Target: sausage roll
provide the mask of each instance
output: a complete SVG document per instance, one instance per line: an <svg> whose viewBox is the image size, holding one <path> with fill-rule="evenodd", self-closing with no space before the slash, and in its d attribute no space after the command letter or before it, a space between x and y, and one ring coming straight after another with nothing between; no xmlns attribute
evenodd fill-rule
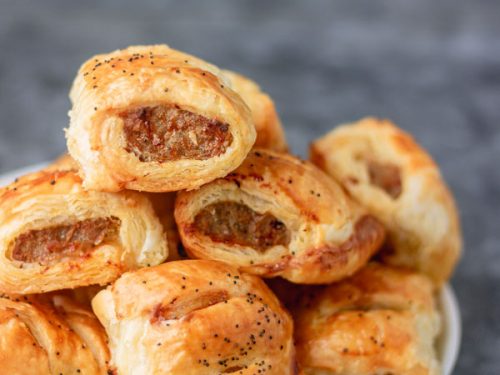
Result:
<svg viewBox="0 0 500 375"><path fill-rule="evenodd" d="M163 45L151 46L137 46L94 57L83 64L76 77L70 95L73 106L70 112L70 125L66 135L69 152L80 165L85 187L96 190L115 191L127 189L156 192L164 192L196 188L202 184L227 174L242 162L254 143L256 135L250 111L216 67L192 56L175 50Z"/></svg>
<svg viewBox="0 0 500 375"><path fill-rule="evenodd" d="M411 136L399 129L389 121L370 118L366 118L356 123L339 127L313 143L311 147L311 160L334 178L348 191L350 195L384 223L388 230L387 242L381 255L385 263L409 267L425 273L433 279L436 285L440 285L449 278L458 260L461 250L461 237L459 221L454 201L441 175L437 166L427 152L417 145Z"/></svg>
<svg viewBox="0 0 500 375"><path fill-rule="evenodd" d="M440 321L434 305L431 281L426 276L408 271L375 264L371 264L352 277L327 287L315 294L307 294L294 313L296 326L295 337L298 363L306 375L361 375L384 374L413 375L436 375L441 374L434 347L434 341L439 332Z"/></svg>
<svg viewBox="0 0 500 375"><path fill-rule="evenodd" d="M340 279L353 273L364 265L380 246L384 238L384 229L376 219L355 206L333 180L314 166L289 155L259 149L251 152L243 164L237 170L222 178L205 185L195 191L178 193L175 210L175 217L183 244L190 255L197 258L218 260L238 267L243 271L267 277L281 276L293 282L310 284L327 283Z"/></svg>
<svg viewBox="0 0 500 375"><path fill-rule="evenodd" d="M108 333L113 364L121 375L142 374L194 375L199 374L272 374L281 375L294 374L294 353L292 320L277 299L259 278L239 272L234 268L219 262L200 260L171 261L158 266L124 274L111 286L99 293L92 302L94 311Z"/></svg>
<svg viewBox="0 0 500 375"><path fill-rule="evenodd" d="M1 373L6 374L26 375L37 374L100 374L104 375L113 373L109 366L110 356L105 331L89 308L83 307L63 294L33 295L28 296L0 295L0 353Z"/></svg>
<svg viewBox="0 0 500 375"><path fill-rule="evenodd" d="M288 147L283 129L274 104L269 95L261 91L260 87L252 80L239 74L225 69L223 73L231 82L233 90L239 94L249 107L251 111L257 134L257 138L254 147L269 149L276 151L284 152L288 151Z"/></svg>
<svg viewBox="0 0 500 375"><path fill-rule="evenodd" d="M112 193L85 191L78 175L73 171L51 171L45 170L23 177L0 191L0 292L11 293L38 293L93 284L107 284L127 270L161 263L168 255L166 240L162 227L148 199L137 192Z"/></svg>

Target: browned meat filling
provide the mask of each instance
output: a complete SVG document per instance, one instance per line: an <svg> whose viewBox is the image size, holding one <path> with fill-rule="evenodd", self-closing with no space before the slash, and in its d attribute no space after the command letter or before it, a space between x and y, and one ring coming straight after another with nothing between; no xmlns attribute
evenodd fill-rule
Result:
<svg viewBox="0 0 500 375"><path fill-rule="evenodd" d="M270 247L278 245L282 245L286 246L290 241L290 233L285 224L269 213L259 214L244 204L226 201L227 202L218 202L210 205L201 210L195 217L194 224L197 230L205 235L209 236L213 241L250 247L260 251L263 251Z"/></svg>
<svg viewBox="0 0 500 375"><path fill-rule="evenodd" d="M205 160L223 154L232 142L233 138L229 130L229 125L173 106L165 105L160 105L152 107L144 107L124 112L120 115L124 121L124 131L127 144L125 150L135 155L143 162L161 162L188 159Z"/></svg>
<svg viewBox="0 0 500 375"><path fill-rule="evenodd" d="M62 225L36 230L31 230L18 236L14 241L12 253L12 259L28 263L36 262L45 265L65 257L70 257L74 258L84 256L88 254L97 246L116 240L121 222L118 218L112 217L106 218L90 219L81 221L68 225Z"/></svg>
<svg viewBox="0 0 500 375"><path fill-rule="evenodd" d="M382 189L393 198L395 199L399 197L402 191L402 185L400 171L399 167L395 165L386 163L384 164L373 161L368 161L368 170L370 179L370 183Z"/></svg>

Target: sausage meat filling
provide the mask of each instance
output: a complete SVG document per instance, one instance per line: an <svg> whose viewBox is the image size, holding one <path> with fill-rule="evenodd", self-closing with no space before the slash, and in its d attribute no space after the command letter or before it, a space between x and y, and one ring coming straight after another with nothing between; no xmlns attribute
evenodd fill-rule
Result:
<svg viewBox="0 0 500 375"><path fill-rule="evenodd" d="M31 230L18 236L14 241L12 252L12 259L28 263L38 263L46 265L58 260L68 257L75 258L84 256L92 252L95 247L107 243L111 242L117 239L121 221L115 217L89 219L77 222L73 224L55 226L43 229Z"/></svg>
<svg viewBox="0 0 500 375"><path fill-rule="evenodd" d="M259 214L244 204L226 201L212 204L202 209L195 217L194 224L196 230L208 236L215 242L221 242L225 243L251 247L259 251L264 251L270 247L281 245L285 246L289 244L290 240L290 233L285 224L269 213Z"/></svg>
<svg viewBox="0 0 500 375"><path fill-rule="evenodd" d="M399 167L395 165L385 163L385 164L372 161L368 161L368 171L370 179L370 183L382 189L383 190L394 199L398 198L402 191L402 185L400 171Z"/></svg>
<svg viewBox="0 0 500 375"><path fill-rule="evenodd" d="M124 132L126 140L126 151L135 155L142 162L162 162L186 159L205 160L225 153L227 148L231 145L233 138L228 124L181 109L176 106L164 105L160 105L152 107L142 107L137 109L126 111L120 114L124 122Z"/></svg>

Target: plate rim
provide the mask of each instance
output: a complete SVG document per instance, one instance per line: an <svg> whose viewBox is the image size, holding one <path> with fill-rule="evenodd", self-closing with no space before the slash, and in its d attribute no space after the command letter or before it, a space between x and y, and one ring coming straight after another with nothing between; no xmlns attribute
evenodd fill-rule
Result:
<svg viewBox="0 0 500 375"><path fill-rule="evenodd" d="M450 284L446 284L439 293L439 303L443 318L443 325L441 335L441 340L440 356L443 374L448 375L452 375L452 374L457 362L461 344L462 334L462 324L459 304L453 288Z"/></svg>

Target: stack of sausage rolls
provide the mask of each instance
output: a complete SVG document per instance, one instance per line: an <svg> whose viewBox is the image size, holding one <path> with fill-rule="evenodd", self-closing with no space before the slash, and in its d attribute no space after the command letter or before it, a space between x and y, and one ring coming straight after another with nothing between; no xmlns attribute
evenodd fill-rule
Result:
<svg viewBox="0 0 500 375"><path fill-rule="evenodd" d="M390 374L441 374L434 344L441 329L435 296L453 272L461 251L460 227L455 203L433 160L412 138L389 121L371 118L338 127L311 143L309 162L288 154L288 146L272 99L251 80L164 45L131 47L90 58L79 70L70 93L72 107L66 136L69 153L44 169L19 178L0 191L0 362L3 374L274 374L347 375Z"/></svg>

